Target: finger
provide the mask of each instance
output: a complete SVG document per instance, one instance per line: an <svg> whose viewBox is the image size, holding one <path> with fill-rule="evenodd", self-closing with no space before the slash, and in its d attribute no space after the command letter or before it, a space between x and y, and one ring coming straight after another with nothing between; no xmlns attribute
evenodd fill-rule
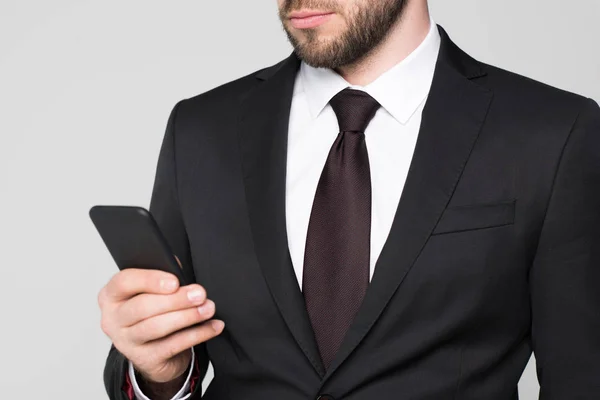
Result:
<svg viewBox="0 0 600 400"><path fill-rule="evenodd" d="M185 351L197 345L205 342L221 334L224 328L224 321L213 319L200 324L174 333L163 339L150 343L149 351L153 352L161 359L168 360Z"/></svg>
<svg viewBox="0 0 600 400"><path fill-rule="evenodd" d="M179 287L179 283L177 278L172 274L158 270L144 269L126 269L117 273L109 282L106 287L106 296L113 301L120 301L128 299L141 293L167 294L174 293Z"/></svg>
<svg viewBox="0 0 600 400"><path fill-rule="evenodd" d="M139 345L167 337L173 333L212 318L215 312L215 303L208 299L201 307L195 307L184 310L175 311L149 318L129 328L128 336L131 341Z"/></svg>
<svg viewBox="0 0 600 400"><path fill-rule="evenodd" d="M120 325L124 327L129 327L149 318L170 312L189 308L202 305L207 299L206 290L200 285L194 284L184 287L180 287L177 292L167 295L148 294L146 293L140 294L130 299L122 304L118 311L118 320Z"/></svg>

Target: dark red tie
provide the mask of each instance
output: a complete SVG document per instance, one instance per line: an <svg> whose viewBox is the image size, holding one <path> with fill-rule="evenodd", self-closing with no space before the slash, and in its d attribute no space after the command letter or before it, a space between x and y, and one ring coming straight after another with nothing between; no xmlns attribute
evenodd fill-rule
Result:
<svg viewBox="0 0 600 400"><path fill-rule="evenodd" d="M364 131L380 106L378 102L365 92L352 89L345 89L332 98L330 103L337 117L340 131L330 151L319 181L309 221L304 259L302 288L308 312L325 368L329 366L357 312L369 284L371 209L371 184L369 162Z"/></svg>

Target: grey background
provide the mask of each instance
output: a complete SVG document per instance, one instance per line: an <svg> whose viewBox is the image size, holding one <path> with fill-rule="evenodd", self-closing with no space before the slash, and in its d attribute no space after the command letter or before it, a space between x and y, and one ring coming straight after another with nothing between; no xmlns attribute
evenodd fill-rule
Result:
<svg viewBox="0 0 600 400"><path fill-rule="evenodd" d="M18 398L105 399L101 372L110 343L100 330L96 293L117 270L86 214L93 204L127 204L148 206L160 143L171 107L180 99L191 96L275 62L288 55L290 50L277 18L275 0L181 1L0 0L0 253L1 257L0 324L0 392L3 398ZM594 0L549 1L529 0L482 1L478 0L445 1L431 0L433 16L462 48L481 60L593 98L600 99L600 58L598 50L600 3ZM534 370L530 364L520 384L522 399L537 399L537 384Z"/></svg>

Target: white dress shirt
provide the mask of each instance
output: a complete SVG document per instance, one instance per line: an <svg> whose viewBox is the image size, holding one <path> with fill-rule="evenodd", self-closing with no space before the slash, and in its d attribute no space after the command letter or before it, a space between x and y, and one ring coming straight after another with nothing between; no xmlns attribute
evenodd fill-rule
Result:
<svg viewBox="0 0 600 400"><path fill-rule="evenodd" d="M364 132L369 157L372 191L371 245L370 258L370 280L373 276L375 264L390 230L412 159L420 127L422 111L430 89L440 46L440 37L435 22L431 20L430 31L421 44L407 57L366 86L352 85L333 70L311 67L303 62L297 75L294 89L289 123L286 184L286 223L289 249L294 270L300 286L302 288L303 261L309 220L317 185L331 147L339 132L337 118L329 103L330 98L347 87L365 91L382 105ZM189 398L189 376L186 385L172 400L182 400ZM140 391L131 367L130 376L138 399L149 400Z"/></svg>

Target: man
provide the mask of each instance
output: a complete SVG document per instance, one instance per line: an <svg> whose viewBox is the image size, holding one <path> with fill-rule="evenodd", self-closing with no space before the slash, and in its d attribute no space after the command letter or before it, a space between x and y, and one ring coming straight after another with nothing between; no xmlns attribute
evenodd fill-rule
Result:
<svg viewBox="0 0 600 400"><path fill-rule="evenodd" d="M118 273L99 294L103 329L114 342L105 367L105 384L111 399L198 399L209 360L216 373L203 398L210 399L518 399L517 383L533 350L536 356L542 399L600 399L600 110L596 102L476 61L457 47L444 30L431 21L426 0L278 0L281 18L295 52L279 63L177 104L171 115L160 154L150 208L188 276L198 284L179 288L172 276L156 271L132 270Z"/></svg>

